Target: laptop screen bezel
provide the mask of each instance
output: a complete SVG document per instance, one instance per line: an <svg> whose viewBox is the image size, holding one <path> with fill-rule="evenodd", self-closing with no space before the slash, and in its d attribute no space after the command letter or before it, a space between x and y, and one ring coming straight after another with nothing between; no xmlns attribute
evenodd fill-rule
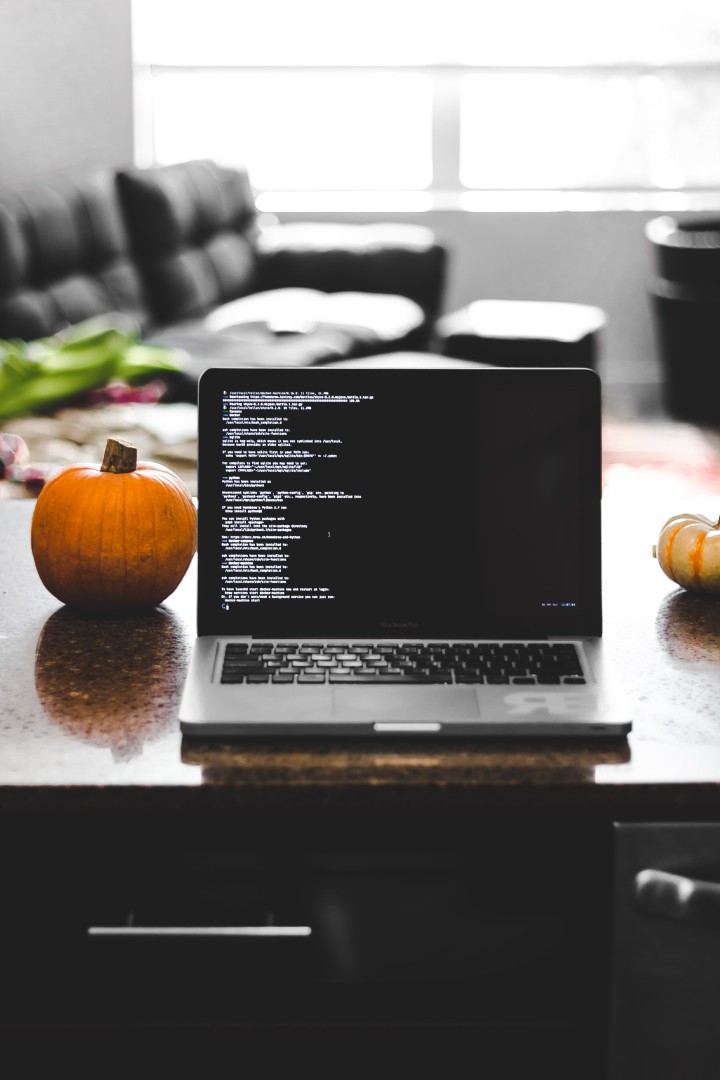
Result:
<svg viewBox="0 0 720 1080"><path fill-rule="evenodd" d="M436 633L438 626L415 632L411 629L363 634L346 626L336 628L319 626L317 618L308 620L308 633L298 634L296 626L267 628L267 620L256 621L255 605L243 605L241 613L221 609L218 593L222 508L220 473L222 393L226 390L291 390L329 381L340 392L386 379L401 380L411 394L417 380L430 381L440 401L449 379L455 394L463 378L481 378L489 390L532 392L543 388L577 393L582 423L579 435L581 566L579 600L575 611L545 609L532 616L500 618L489 627L478 621L478 633L461 635L465 638L541 639L548 637L599 637L602 632L601 571L601 385L597 372L582 368L442 368L422 369L336 368L322 365L308 368L209 368L201 375L198 386L198 510L197 635L331 639L367 636L394 638L455 638L453 633Z"/></svg>

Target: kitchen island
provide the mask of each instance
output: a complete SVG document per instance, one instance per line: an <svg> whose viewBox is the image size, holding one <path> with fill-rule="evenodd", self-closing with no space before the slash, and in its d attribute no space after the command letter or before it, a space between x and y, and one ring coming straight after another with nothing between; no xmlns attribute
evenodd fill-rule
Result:
<svg viewBox="0 0 720 1080"><path fill-rule="evenodd" d="M203 1052L219 1043L265 1059L310 1048L318 1064L340 1051L370 1065L388 1039L408 1068L434 1060L451 1076L472 1053L490 1076L515 1077L546 1061L558 1076L623 1077L629 1036L616 1010L628 987L618 950L618 911L633 886L619 879L618 829L720 825L720 601L683 592L665 577L651 554L661 524L680 510L717 514L711 480L647 473L617 465L607 472L604 494L604 635L620 681L633 706L634 728L628 739L432 739L197 741L181 738L176 714L194 636L195 566L165 604L148 612L121 617L80 615L63 607L41 586L28 543L33 500L0 501L0 531L5 555L0 573L0 793L5 879L3 923L14 928L6 950L2 1013L3 1037L23 1039L32 1028L35 1046L57 1036L131 1041L141 1032L178 1049L177 1028Z"/></svg>

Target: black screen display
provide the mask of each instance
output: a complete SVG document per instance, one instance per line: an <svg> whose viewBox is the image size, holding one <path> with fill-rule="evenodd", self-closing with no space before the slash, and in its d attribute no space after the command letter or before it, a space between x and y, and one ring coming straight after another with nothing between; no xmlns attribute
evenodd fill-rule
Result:
<svg viewBox="0 0 720 1080"><path fill-rule="evenodd" d="M269 636L459 638L600 633L599 531L600 481L599 383L591 371L313 369L273 371L224 370L205 373L200 384L199 493L199 632Z"/></svg>

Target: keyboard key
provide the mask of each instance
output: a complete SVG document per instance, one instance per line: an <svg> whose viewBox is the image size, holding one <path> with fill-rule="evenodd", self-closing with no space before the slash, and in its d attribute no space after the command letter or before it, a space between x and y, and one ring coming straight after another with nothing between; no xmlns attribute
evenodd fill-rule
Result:
<svg viewBox="0 0 720 1080"><path fill-rule="evenodd" d="M390 675L386 673L368 674L357 672L338 675L329 673L329 682L333 684L358 684L377 685L400 684L408 685L445 683L449 681L431 676L413 675Z"/></svg>
<svg viewBox="0 0 720 1080"><path fill-rule="evenodd" d="M243 673L260 672L264 670L264 665L256 659L253 660L225 662L223 666L223 673L228 672Z"/></svg>
<svg viewBox="0 0 720 1080"><path fill-rule="evenodd" d="M246 680L248 684L252 683L255 684L268 683L270 678L269 673L263 674L250 674L246 676Z"/></svg>
<svg viewBox="0 0 720 1080"><path fill-rule="evenodd" d="M325 682L325 673L310 673L301 671L297 677L297 682L300 684L309 684L307 683L321 684Z"/></svg>

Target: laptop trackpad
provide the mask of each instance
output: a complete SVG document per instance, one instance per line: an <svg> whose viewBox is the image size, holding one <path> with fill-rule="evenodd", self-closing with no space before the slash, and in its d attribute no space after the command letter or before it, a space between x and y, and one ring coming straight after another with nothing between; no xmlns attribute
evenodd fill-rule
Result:
<svg viewBox="0 0 720 1080"><path fill-rule="evenodd" d="M372 687L362 686L333 687L332 715L335 719L408 722L477 719L479 715L479 708L475 691L472 686L397 686L393 685Z"/></svg>

